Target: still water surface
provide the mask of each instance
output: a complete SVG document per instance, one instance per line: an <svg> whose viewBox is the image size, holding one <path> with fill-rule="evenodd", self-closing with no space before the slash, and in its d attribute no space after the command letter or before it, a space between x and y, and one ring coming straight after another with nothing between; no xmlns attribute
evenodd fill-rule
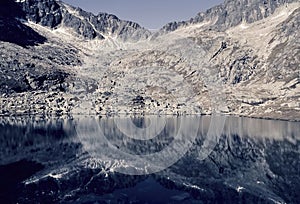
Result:
<svg viewBox="0 0 300 204"><path fill-rule="evenodd" d="M194 116L184 117L152 117L123 117L119 118L79 117L68 119L10 118L0 118L0 203L246 203L300 203L300 122L279 121L232 117L198 117Z"/></svg>

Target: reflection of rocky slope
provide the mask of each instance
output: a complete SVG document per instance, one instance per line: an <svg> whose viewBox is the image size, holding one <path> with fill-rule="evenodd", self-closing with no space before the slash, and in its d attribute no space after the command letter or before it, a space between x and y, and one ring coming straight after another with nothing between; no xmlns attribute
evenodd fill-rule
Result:
<svg viewBox="0 0 300 204"><path fill-rule="evenodd" d="M0 164L2 165L11 162L11 160L21 160L29 157L34 158L38 160L36 152L41 151L39 150L51 151L59 156L60 155L59 150L56 154L54 150L49 149L47 150L49 143L53 144L53 146L63 146L63 142L77 135L76 134L72 121L64 119L60 119L44 120L40 118L22 118L18 119L14 118L8 118L2 119L1 117L0 125L1 139L0 137L1 145ZM50 158L54 158L54 156Z"/></svg>
<svg viewBox="0 0 300 204"><path fill-rule="evenodd" d="M84 139L97 144L98 137L91 138L88 134L84 138L77 136L74 130L74 122L78 123L86 121L82 118L72 120L10 119L5 118L1 121L0 130L4 133L1 142L0 187L0 200L23 203L34 202L90 202L109 200L116 201L128 201L139 200L131 194L141 191L152 194L148 191L152 184L137 187L136 185L142 183L148 178L150 178L164 187L160 193L171 190L175 191L179 196L173 198L173 203L189 203L193 201L235 203L243 202L252 203L268 203L275 202L298 203L300 186L299 173L299 123L241 118L229 118L225 126L224 133L211 155L203 161L199 157L205 137L200 131L191 149L173 166L161 172L147 176L134 176L124 175L116 172L117 167L127 168L130 164L110 159L101 154L91 156L87 144L80 142ZM133 154L149 154L149 149L158 151L168 145L168 141L163 141L159 138L148 142L135 141L117 132L115 126L110 119L102 118L101 123L105 125L107 137L113 146L118 147ZM163 134L168 138L172 138L173 128L168 125ZM206 133L210 118L203 118L203 133ZM176 122L177 118L168 118L169 122ZM98 146L99 151L106 147ZM17 176L10 172L19 172ZM21 165L23 171L19 173ZM276 137L272 131L276 132ZM267 128L258 128L263 126Z"/></svg>
<svg viewBox="0 0 300 204"><path fill-rule="evenodd" d="M152 34L135 23L123 21L112 15L104 14L95 15L54 0L33 1L27 0L15 4L22 14L16 21L27 31L43 39L33 37L35 46L18 47L20 43L1 38L1 63L0 90L1 114L54 114L81 113L86 114L137 113L167 114L210 113L215 109L226 113L259 117L294 119L300 119L299 88L299 22L300 10L298 1L257 1L231 0L200 14L188 22L167 24L161 31Z"/></svg>

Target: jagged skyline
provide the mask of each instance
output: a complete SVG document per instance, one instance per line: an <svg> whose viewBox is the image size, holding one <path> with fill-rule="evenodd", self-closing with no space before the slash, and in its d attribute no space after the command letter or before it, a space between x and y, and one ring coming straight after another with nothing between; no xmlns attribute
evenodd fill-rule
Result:
<svg viewBox="0 0 300 204"><path fill-rule="evenodd" d="M203 11L216 5L221 4L224 0L214 0L210 1L202 0L189 0L185 1L177 0L166 0L162 1L156 0L149 1L131 0L124 1L120 0L107 1L101 0L88 0L84 1L72 0L62 0L71 5L79 7L87 11L97 14L100 12L104 12L113 14L124 20L128 20L133 21L138 23L142 26L148 29L159 29L164 25L170 22L175 21L180 21L187 20L195 16L199 12Z"/></svg>

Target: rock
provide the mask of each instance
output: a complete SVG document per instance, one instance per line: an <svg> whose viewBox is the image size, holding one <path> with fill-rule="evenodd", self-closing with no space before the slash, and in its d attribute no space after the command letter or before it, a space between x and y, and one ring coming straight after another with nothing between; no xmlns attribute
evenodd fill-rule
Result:
<svg viewBox="0 0 300 204"><path fill-rule="evenodd" d="M160 30L163 32L168 32L176 30L177 28L191 24L200 23L206 21L215 22L209 26L212 29L221 30L225 30L231 27L237 26L243 22L248 23L252 23L266 18L274 13L277 8L281 6L289 3L298 2L297 0L278 0L274 1L270 0L260 1L236 0L225 0L224 4L219 5L200 13L195 17L188 21L182 22L176 22L170 23L165 26Z"/></svg>
<svg viewBox="0 0 300 204"><path fill-rule="evenodd" d="M52 28L53 28L59 25L62 21L62 13L61 8L58 3L54 0L43 0L39 1L31 0L25 0L20 3L25 14L27 19L39 24Z"/></svg>
<svg viewBox="0 0 300 204"><path fill-rule="evenodd" d="M69 28L72 28L75 33L82 37L86 39L104 39L104 35L115 35L121 39L126 40L130 39L135 40L146 38L151 35L149 31L143 28L136 23L120 20L116 16L104 13L97 14L97 16L89 12L83 11L82 9L73 7L57 1L55 0L42 0L38 1L30 0L18 1L18 3L22 9L24 19L32 21L43 26L46 26L55 29L61 26ZM78 15L73 14L77 13Z"/></svg>
<svg viewBox="0 0 300 204"><path fill-rule="evenodd" d="M64 25L65 26L73 28L74 31L78 34L82 36L87 39L93 39L97 37L101 39L104 39L104 37L98 33L93 29L92 25L86 22L84 22L79 18L71 14L67 13L65 13L63 21Z"/></svg>
<svg viewBox="0 0 300 204"><path fill-rule="evenodd" d="M25 15L20 6L12 0L5 0L0 2L0 31L1 29L0 41L3 41L17 44L24 47L36 45L42 43L46 42L46 38L42 36L35 31L31 28L25 25L18 20L17 19L21 18L25 18Z"/></svg>

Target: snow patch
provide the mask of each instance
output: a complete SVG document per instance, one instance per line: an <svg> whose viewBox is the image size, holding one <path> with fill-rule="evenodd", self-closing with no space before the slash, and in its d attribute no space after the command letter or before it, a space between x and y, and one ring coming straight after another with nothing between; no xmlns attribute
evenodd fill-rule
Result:
<svg viewBox="0 0 300 204"><path fill-rule="evenodd" d="M237 192L243 192L241 191L245 189L245 188L241 186L239 186L236 188Z"/></svg>

